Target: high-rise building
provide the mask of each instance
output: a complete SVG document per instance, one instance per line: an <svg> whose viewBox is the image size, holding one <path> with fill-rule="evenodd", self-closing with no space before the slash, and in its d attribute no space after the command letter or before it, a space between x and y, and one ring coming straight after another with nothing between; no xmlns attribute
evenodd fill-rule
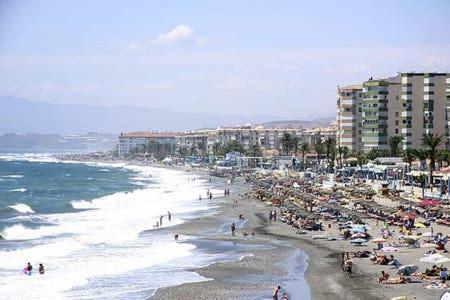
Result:
<svg viewBox="0 0 450 300"><path fill-rule="evenodd" d="M449 150L450 146L448 141L450 136L450 73L401 73L402 96L402 121L403 149L409 148L418 149L422 148L422 139L424 134L432 133L444 136L446 144L445 145Z"/></svg>
<svg viewBox="0 0 450 300"><path fill-rule="evenodd" d="M401 135L401 96L401 81L399 76L383 79L370 79L363 83L362 116L362 135L363 151L367 152L374 148L381 150L389 150L389 137L396 135Z"/></svg>
<svg viewBox="0 0 450 300"><path fill-rule="evenodd" d="M351 86L338 87L337 92L337 146L346 147L353 153L358 152L362 149L362 85L349 85Z"/></svg>

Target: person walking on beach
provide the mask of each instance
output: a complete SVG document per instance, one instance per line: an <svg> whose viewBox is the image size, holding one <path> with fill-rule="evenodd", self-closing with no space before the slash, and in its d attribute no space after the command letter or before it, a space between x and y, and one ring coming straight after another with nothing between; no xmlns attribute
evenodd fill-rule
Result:
<svg viewBox="0 0 450 300"><path fill-rule="evenodd" d="M171 214L169 210L168 212L168 217L169 223L171 220Z"/></svg>
<svg viewBox="0 0 450 300"><path fill-rule="evenodd" d="M271 222L273 218L273 214L272 211L269 211L269 218Z"/></svg>
<svg viewBox="0 0 450 300"><path fill-rule="evenodd" d="M39 264L39 270L38 268L39 274L43 275L44 273L44 267L42 263Z"/></svg>
<svg viewBox="0 0 450 300"><path fill-rule="evenodd" d="M232 223L231 227L231 231L233 238L235 235L235 229L236 231L235 223Z"/></svg>
<svg viewBox="0 0 450 300"><path fill-rule="evenodd" d="M160 218L160 222L159 223L161 227L162 225L163 216L161 214Z"/></svg>
<svg viewBox="0 0 450 300"><path fill-rule="evenodd" d="M277 286L274 291L272 296L273 300L278 300L278 294L281 288L281 286Z"/></svg>

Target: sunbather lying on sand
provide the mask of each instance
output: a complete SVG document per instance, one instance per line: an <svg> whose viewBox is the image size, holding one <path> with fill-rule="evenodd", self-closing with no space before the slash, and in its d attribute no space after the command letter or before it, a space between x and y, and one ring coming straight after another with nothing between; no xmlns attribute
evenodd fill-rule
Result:
<svg viewBox="0 0 450 300"><path fill-rule="evenodd" d="M389 278L386 280L386 284L402 284L406 283L406 280L404 276L402 275L401 274L399 278Z"/></svg>

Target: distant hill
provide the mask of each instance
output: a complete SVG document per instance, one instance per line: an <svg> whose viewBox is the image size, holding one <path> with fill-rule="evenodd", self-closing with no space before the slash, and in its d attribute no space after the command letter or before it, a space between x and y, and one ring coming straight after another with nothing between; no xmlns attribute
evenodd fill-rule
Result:
<svg viewBox="0 0 450 300"><path fill-rule="evenodd" d="M310 121L296 120L290 120L272 121L264 123L258 124L268 128L282 127L295 128L307 128L322 127L326 127L330 126L331 123L335 121L335 117L326 117L322 118L318 118Z"/></svg>
<svg viewBox="0 0 450 300"><path fill-rule="evenodd" d="M256 123L279 119L273 116L257 115L251 116L231 114L198 113L176 112L162 109L141 107L123 106L104 106L69 104L55 104L43 102L37 102L9 96L0 96L0 134L7 133L16 133L67 134L85 132L118 133L125 131L150 130L170 130L174 131L201 128L213 128L220 126L237 125L247 123Z"/></svg>

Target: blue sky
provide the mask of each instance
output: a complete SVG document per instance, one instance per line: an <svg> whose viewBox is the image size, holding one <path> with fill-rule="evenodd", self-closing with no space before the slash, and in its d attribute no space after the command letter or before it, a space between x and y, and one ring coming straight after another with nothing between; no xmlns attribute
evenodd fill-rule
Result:
<svg viewBox="0 0 450 300"><path fill-rule="evenodd" d="M59 103L78 103L108 105L126 105L156 107L180 111L221 112L247 114L265 114L298 119L335 115L335 86L360 82L370 77L392 76L398 71L450 71L450 1L192 1L20 1L0 0L0 93L35 100Z"/></svg>

